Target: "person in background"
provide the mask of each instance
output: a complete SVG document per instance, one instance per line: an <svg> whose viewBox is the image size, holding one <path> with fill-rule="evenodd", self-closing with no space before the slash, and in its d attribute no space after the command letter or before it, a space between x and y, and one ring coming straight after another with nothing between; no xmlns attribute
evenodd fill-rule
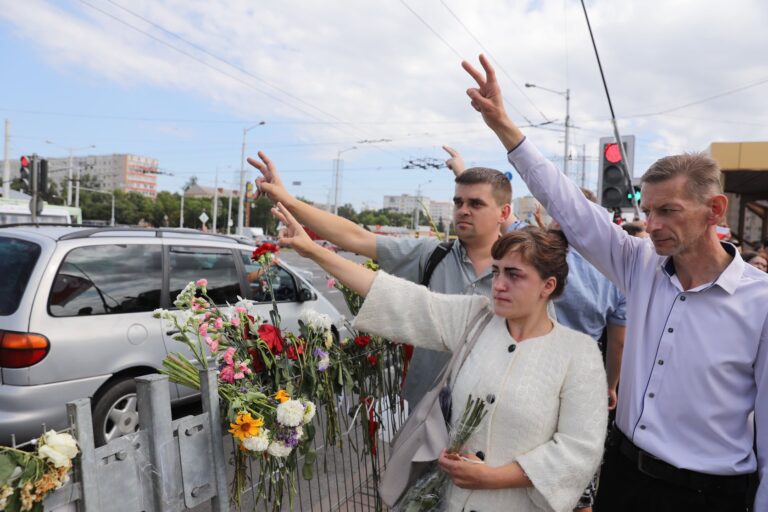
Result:
<svg viewBox="0 0 768 512"><path fill-rule="evenodd" d="M475 510L529 512L543 511L570 512L601 459L607 419L604 369L596 344L587 336L554 322L546 312L550 298L561 293L567 276L566 245L559 236L531 226L499 237L492 247L493 301L484 296L443 295L383 272L376 273L317 246L313 243L290 213L279 204L274 213L287 227L281 235L279 245L292 247L301 255L309 258L366 299L354 322L354 327L396 341L413 341L441 351L461 350L467 341L462 335L477 316L488 318L451 387L453 413L449 421L455 425L469 396L485 398L488 414L464 446L464 454L442 452L437 464L451 479L445 496L448 512Z"/></svg>
<svg viewBox="0 0 768 512"><path fill-rule="evenodd" d="M629 235L640 238L646 238L649 236L642 221L635 221L623 224L622 227Z"/></svg>
<svg viewBox="0 0 768 512"><path fill-rule="evenodd" d="M749 252L745 251L741 254L745 262L760 270L764 272L768 272L768 261L765 257L760 254L756 252Z"/></svg>
<svg viewBox="0 0 768 512"><path fill-rule="evenodd" d="M609 445L596 505L598 512L666 511L697 510L712 512L743 512L748 505L761 512L768 510L768 274L746 264L734 246L719 240L716 228L727 211L728 200L721 188L719 164L704 154L673 155L656 161L642 177L642 207L651 241L632 237L605 217L604 210L588 201L574 184L536 149L506 114L495 72L485 56L480 57L484 75L465 61L461 64L478 85L467 90L471 103L506 148L509 159L534 195L560 225L573 246L627 295L628 321L615 433ZM756 469L761 477L753 503L750 491Z"/></svg>

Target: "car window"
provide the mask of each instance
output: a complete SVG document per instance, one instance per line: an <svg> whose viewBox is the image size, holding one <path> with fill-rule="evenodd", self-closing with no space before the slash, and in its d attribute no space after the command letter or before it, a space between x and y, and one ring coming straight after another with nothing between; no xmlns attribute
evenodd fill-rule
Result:
<svg viewBox="0 0 768 512"><path fill-rule="evenodd" d="M266 276L258 263L251 261L251 252L240 251L245 269L248 288L249 299L260 302L272 302L266 280ZM271 281L276 301L286 302L288 301L293 302L298 300L298 294L296 284L293 276L286 270L279 266L275 266L269 274L271 277Z"/></svg>
<svg viewBox="0 0 768 512"><path fill-rule="evenodd" d="M87 246L71 250L65 257L57 273L49 296L48 307L51 315L57 317L81 316L152 311L160 306L162 278L162 249L160 245L126 244Z"/></svg>
<svg viewBox="0 0 768 512"><path fill-rule="evenodd" d="M17 309L30 277L42 250L38 244L13 238L0 237L0 315L5 316L13 314Z"/></svg>
<svg viewBox="0 0 768 512"><path fill-rule="evenodd" d="M241 293L240 281L233 254L230 250L225 249L186 247L177 246L170 249L170 299L172 303L181 291L189 282L204 279L208 280L207 288L208 294L217 305L234 304Z"/></svg>

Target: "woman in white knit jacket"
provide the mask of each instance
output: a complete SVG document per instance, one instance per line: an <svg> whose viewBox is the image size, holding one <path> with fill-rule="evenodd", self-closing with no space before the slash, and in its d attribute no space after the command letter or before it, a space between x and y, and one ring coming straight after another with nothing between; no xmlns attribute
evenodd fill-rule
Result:
<svg viewBox="0 0 768 512"><path fill-rule="evenodd" d="M414 340L429 348L448 351L460 349L466 340L459 338L480 310L492 308L495 315L487 325L456 378L452 391L454 404L465 404L469 394L487 399L489 412L460 455L443 453L439 460L440 467L449 474L453 483L447 498L449 511L572 511L601 460L607 421L606 377L598 348L591 338L553 322L546 313L547 302L562 292L567 274L565 242L558 236L533 227L502 236L493 248L493 305L485 297L435 294L428 289L381 272L375 273L315 245L291 215L279 204L274 214L287 226L278 242L311 259L366 299L355 321L355 328L397 341ZM454 420L462 411L454 411Z"/></svg>

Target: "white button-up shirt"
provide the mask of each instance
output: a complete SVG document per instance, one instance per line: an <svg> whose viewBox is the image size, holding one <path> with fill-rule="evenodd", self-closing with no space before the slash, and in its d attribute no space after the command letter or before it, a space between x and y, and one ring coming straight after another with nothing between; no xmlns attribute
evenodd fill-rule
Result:
<svg viewBox="0 0 768 512"><path fill-rule="evenodd" d="M509 158L534 195L561 226L570 243L588 260L624 292L627 300L627 332L624 350L616 421L619 429L639 447L674 466L715 475L735 475L760 470L761 482L755 503L755 510L768 510L768 319L768 275L746 264L732 245L723 244L734 259L712 283L684 291L675 272L673 259L657 255L650 240L630 236L608 218L605 209L587 200L576 185L568 179L526 139L509 154ZM754 432L751 414L754 410L757 432L757 457L753 450Z"/></svg>

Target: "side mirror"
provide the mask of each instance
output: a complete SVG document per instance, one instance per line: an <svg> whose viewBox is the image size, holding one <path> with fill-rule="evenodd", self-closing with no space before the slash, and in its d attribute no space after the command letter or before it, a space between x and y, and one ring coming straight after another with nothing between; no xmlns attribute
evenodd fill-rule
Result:
<svg viewBox="0 0 768 512"><path fill-rule="evenodd" d="M315 293L311 290L302 286L299 291L299 295L298 300L300 302L304 302L313 300L317 299Z"/></svg>

